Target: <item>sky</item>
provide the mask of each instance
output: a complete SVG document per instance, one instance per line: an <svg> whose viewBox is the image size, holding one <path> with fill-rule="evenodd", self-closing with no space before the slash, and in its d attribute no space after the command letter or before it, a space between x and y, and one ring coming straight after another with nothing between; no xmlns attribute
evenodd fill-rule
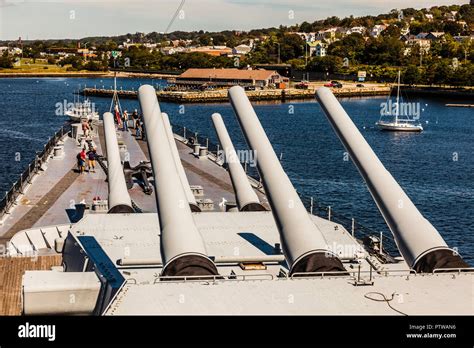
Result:
<svg viewBox="0 0 474 348"><path fill-rule="evenodd" d="M74 39L92 36L109 36L139 32L164 32L180 4L182 0L0 0L0 40L11 40L20 37L24 39ZM467 4L469 0L330 0L186 0L179 15L171 26L170 31L180 30L185 31L201 30L208 31L235 30L245 30L283 25L291 25L305 21L311 22L331 16L345 17L350 16L375 15L388 12L394 8L404 8L408 7L421 8L438 5Z"/></svg>

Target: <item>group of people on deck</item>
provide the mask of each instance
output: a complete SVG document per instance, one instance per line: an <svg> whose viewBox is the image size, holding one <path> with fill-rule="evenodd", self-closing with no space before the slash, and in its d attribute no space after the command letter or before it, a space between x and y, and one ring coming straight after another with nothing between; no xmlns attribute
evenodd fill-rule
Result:
<svg viewBox="0 0 474 348"><path fill-rule="evenodd" d="M82 148L81 152L77 154L77 164L79 173L82 174L86 171L86 164L89 173L95 173L95 168L97 157L96 149L92 144L92 142L89 137L92 129L92 120L84 120L82 123L82 130L86 140ZM138 112L136 108L130 116L126 109L121 115L117 104L114 109L115 122L117 123L119 130L128 131L132 128L135 129L135 138L145 140L144 124L142 116Z"/></svg>
<svg viewBox="0 0 474 348"><path fill-rule="evenodd" d="M97 156L96 149L93 145L90 137L90 133L93 129L92 120L83 119L81 123L82 130L85 137L81 142L82 150L76 155L77 161L78 173L83 174L86 170L86 163L88 168L88 172L95 172L95 167Z"/></svg>
<svg viewBox="0 0 474 348"><path fill-rule="evenodd" d="M86 168L86 164L87 162L88 172L91 173L95 173L95 169L97 156L96 148L94 147L89 147L89 151L86 151L86 147L85 146L77 156L78 164L78 170L80 174L84 173Z"/></svg>
<svg viewBox="0 0 474 348"><path fill-rule="evenodd" d="M136 109L134 111L130 116L126 109L121 115L117 104L114 109L115 120L118 126L118 129L124 131L128 131L132 128L135 129L135 138L145 140L145 136L143 119Z"/></svg>

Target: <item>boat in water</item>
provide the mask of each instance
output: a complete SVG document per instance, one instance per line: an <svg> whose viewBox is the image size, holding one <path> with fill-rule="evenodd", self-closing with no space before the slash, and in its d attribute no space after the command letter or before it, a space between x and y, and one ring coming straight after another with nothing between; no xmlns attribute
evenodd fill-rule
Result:
<svg viewBox="0 0 474 348"><path fill-rule="evenodd" d="M74 103L72 107L65 111L64 114L69 117L71 121L78 122L84 119L91 120L99 120L99 113L95 109L91 102L88 98L81 102L79 101Z"/></svg>
<svg viewBox="0 0 474 348"><path fill-rule="evenodd" d="M397 94L395 104L391 107L386 108L387 110L381 112L381 116L379 120L376 124L379 129L385 131L410 132L422 132L423 128L421 124L414 118L409 116L406 112L401 112L400 91L400 70L398 73ZM388 100L387 105L392 105L390 100L389 102Z"/></svg>

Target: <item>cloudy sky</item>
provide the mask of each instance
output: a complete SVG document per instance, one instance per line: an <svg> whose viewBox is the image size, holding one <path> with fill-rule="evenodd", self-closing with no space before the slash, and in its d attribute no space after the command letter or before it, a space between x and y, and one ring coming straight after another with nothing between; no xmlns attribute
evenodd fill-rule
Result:
<svg viewBox="0 0 474 348"><path fill-rule="evenodd" d="M20 36L25 39L79 38L89 36L101 35L105 36L139 32L164 32L182 0L0 0L0 40L14 39ZM341 17L353 14L355 16L387 12L392 9L409 7L422 8L436 5L467 4L468 0L352 0L186 0L181 16L176 19L170 30L197 30L218 31L226 29L242 30L300 23L304 21L312 21L334 15Z"/></svg>

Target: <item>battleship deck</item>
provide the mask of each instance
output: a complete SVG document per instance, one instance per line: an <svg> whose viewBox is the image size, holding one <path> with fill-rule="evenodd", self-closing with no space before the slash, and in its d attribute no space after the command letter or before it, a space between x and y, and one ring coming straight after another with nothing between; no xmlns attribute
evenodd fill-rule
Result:
<svg viewBox="0 0 474 348"><path fill-rule="evenodd" d="M33 179L32 183L18 200L13 210L3 218L3 222L0 226L0 240L4 243L16 233L22 230L43 226L61 225L76 222L80 217L75 215L75 205L83 201L89 202L96 196L107 198L107 190L106 175L100 167L96 168L96 172L79 175L77 171L76 155L80 150L74 139L66 136L63 140L65 156L59 159L51 158L45 166L43 171ZM230 202L235 200L231 182L226 170L211 161L197 158L193 155L191 149L180 141L176 141L183 165L187 173L191 185L200 185L206 188L205 195L216 203L215 210L219 209L218 203L224 198ZM145 141L136 139L130 132L119 132L119 140L125 144L129 153L131 166L135 166L141 161L149 160L147 146ZM156 203L153 195L145 195L139 186L135 185L129 192L131 197L144 212L156 212ZM104 143L100 135L104 133L99 129L98 135L94 138L98 154L104 153ZM260 198L265 198L259 191Z"/></svg>
<svg viewBox="0 0 474 348"><path fill-rule="evenodd" d="M79 175L76 163L76 155L80 150L76 141L69 136L65 136L62 140L64 144L64 156L58 159L50 158L40 173L33 178L32 183L17 201L15 206L5 218L0 226L0 242L3 244L10 240L16 233L23 230L40 231L47 231L49 226L58 226L59 233L66 233L68 228L83 216L77 216L75 204L83 201L89 202L95 197L107 197L106 175L100 167L96 168L96 172ZM20 315L20 288L22 276L25 270L42 269L49 269L60 264L61 257L57 255L44 255L31 258L20 257L8 258L0 258L0 278L2 278L0 293L1 302L0 315ZM206 187L206 197L211 198L217 203L224 198L231 202L235 199L231 183L226 171L213 162L200 160L191 154L190 148L177 140L178 148L185 168L187 172L190 183ZM130 132L119 132L119 140L126 144L133 167L140 161L148 160L148 151L146 142L134 138ZM139 186L135 185L129 192L131 197L144 212L156 212L156 203L153 195L145 195ZM104 152L103 129L101 125L97 134L93 139L99 154ZM219 209L219 205L215 203L215 210Z"/></svg>
<svg viewBox="0 0 474 348"><path fill-rule="evenodd" d="M390 315L413 314L473 314L473 274L460 272L452 274L435 273L423 275L412 273L401 256L386 264L370 253L341 225L311 214L312 221L321 231L328 245L341 260L347 272L342 274L319 274L315 277L289 276L288 266L279 247L280 236L271 211L241 212L225 212L220 201L234 202L235 197L228 173L212 156L197 158L178 136L176 142L183 166L191 185L201 185L205 191L203 197L214 201L211 211L193 213L193 220L202 238L209 256L216 264L220 276L207 279L180 278L176 279L159 276L163 268L160 232L154 195L146 195L138 184L128 191L134 202L144 213L138 214L105 214L87 209L83 212L76 204L83 202L90 203L94 197L107 197L106 173L98 166L95 173L77 174L75 169L76 154L80 148L73 138L63 138L65 155L61 158L50 158L44 167L44 171L37 176L0 228L4 241L12 237L9 254L19 256L40 255L37 262L27 257L10 257L1 259L0 277L8 276L8 283L13 285L0 288L0 298L5 298L0 314L18 314L20 306L20 287L23 271L34 269L47 269L58 264L61 258L54 252L55 238L78 238L78 244L83 236L92 236L125 280L110 304L102 314L109 315L132 314L379 314ZM132 167L149 158L147 144L126 132L119 132L119 144L126 146ZM100 127L93 138L99 154L104 152L103 133ZM253 186L263 204L268 207L265 196ZM34 278L34 272L27 272L29 279Z"/></svg>

